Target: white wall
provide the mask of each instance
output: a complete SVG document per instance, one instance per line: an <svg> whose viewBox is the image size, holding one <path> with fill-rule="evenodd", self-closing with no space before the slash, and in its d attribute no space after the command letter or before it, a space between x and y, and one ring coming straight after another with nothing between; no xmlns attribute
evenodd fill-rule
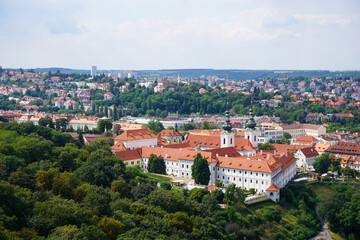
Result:
<svg viewBox="0 0 360 240"><path fill-rule="evenodd" d="M138 140L124 141L123 143L126 148L130 148L130 149L139 147L148 146L157 146L157 138L151 138L147 139L142 139Z"/></svg>

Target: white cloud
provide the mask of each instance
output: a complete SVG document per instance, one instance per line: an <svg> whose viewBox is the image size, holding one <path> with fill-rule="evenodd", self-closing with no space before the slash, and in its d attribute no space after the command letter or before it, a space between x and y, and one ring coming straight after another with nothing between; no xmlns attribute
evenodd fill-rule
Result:
<svg viewBox="0 0 360 240"><path fill-rule="evenodd" d="M300 68L315 68L321 64L336 63L352 66L357 63L360 49L356 40L359 36L359 13L354 11L359 4L354 0L350 0L351 9L347 8L340 0L326 0L313 2L300 0L285 4L283 0L190 0L124 0L120 1L112 0L101 1L93 0L35 0L30 2L23 0L0 0L0 25L3 29L0 33L0 64L27 67L51 66L84 67L96 64L104 68L138 68L197 67L213 67L232 68L236 67L267 68L277 63L278 68L285 68L293 62L292 68L298 64ZM331 51L335 57L319 58L326 55ZM340 53L348 52L345 60ZM311 10L306 4L312 4Z"/></svg>
<svg viewBox="0 0 360 240"><path fill-rule="evenodd" d="M330 25L347 25L356 22L358 19L358 17L347 17L340 15L294 15L295 18L301 22L312 23L310 24Z"/></svg>

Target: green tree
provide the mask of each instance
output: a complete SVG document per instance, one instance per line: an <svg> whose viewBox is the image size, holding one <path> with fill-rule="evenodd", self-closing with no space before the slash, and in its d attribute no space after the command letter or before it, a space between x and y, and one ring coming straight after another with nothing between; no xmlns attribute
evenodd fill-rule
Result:
<svg viewBox="0 0 360 240"><path fill-rule="evenodd" d="M197 153L196 158L195 156L194 162L192 166L192 177L195 181L196 183L206 185L209 183L210 178L210 174L209 165L206 159L207 158L203 158L200 153Z"/></svg>
<svg viewBox="0 0 360 240"><path fill-rule="evenodd" d="M55 121L56 130L60 131L58 130L65 131L67 127L67 126L69 123L69 121L67 119L63 118L59 118L55 120Z"/></svg>
<svg viewBox="0 0 360 240"><path fill-rule="evenodd" d="M90 186L86 193L86 196L83 198L82 203L85 207L92 211L92 213L99 216L106 215L110 214L110 204L111 198L108 187L106 189L101 186L97 186L91 185Z"/></svg>
<svg viewBox="0 0 360 240"><path fill-rule="evenodd" d="M81 230L80 235L80 239L87 240L105 240L106 238L106 233L105 233L98 228L97 226L91 225L82 224L80 230Z"/></svg>
<svg viewBox="0 0 360 240"><path fill-rule="evenodd" d="M48 191L52 189L53 182L55 177L59 175L59 170L57 169L52 168L47 171L40 170L36 172L35 176L35 180L38 187L43 191Z"/></svg>
<svg viewBox="0 0 360 240"><path fill-rule="evenodd" d="M121 198L124 198L128 196L129 194L129 189L127 184L125 180L121 179L120 179L113 181L111 184L111 192L115 192L118 193Z"/></svg>
<svg viewBox="0 0 360 240"><path fill-rule="evenodd" d="M64 151L63 153L62 151L57 161L58 165L59 166L61 171L71 171L75 169L76 167L76 163L72 155L68 152Z"/></svg>
<svg viewBox="0 0 360 240"><path fill-rule="evenodd" d="M174 213L169 213L164 216L163 220L170 225L171 228L181 230L187 232L191 232L193 228L193 223L191 218L189 218L188 214L183 212L176 212Z"/></svg>
<svg viewBox="0 0 360 240"><path fill-rule="evenodd" d="M106 131L108 131L112 129L112 125L113 126L111 121L107 120L99 120L97 124L99 126L97 127L100 132L103 133Z"/></svg>
<svg viewBox="0 0 360 240"><path fill-rule="evenodd" d="M359 172L357 170L353 169L348 166L347 166L341 170L343 174L347 176L347 177L354 178L358 175L359 175Z"/></svg>
<svg viewBox="0 0 360 240"><path fill-rule="evenodd" d="M35 183L33 177L26 173L22 171L15 171L10 174L9 179L8 179L11 184L20 186L21 187L30 189L34 189Z"/></svg>
<svg viewBox="0 0 360 240"><path fill-rule="evenodd" d="M31 205L30 201L32 196L31 192L27 189L23 189L17 186L14 186L4 181L0 181L0 232L2 227L4 227L11 230L18 229L22 226L25 226L26 218L28 216L31 214Z"/></svg>
<svg viewBox="0 0 360 240"><path fill-rule="evenodd" d="M83 133L84 132L80 131L78 133L78 139L81 147L82 146L84 145L84 140Z"/></svg>
<svg viewBox="0 0 360 240"><path fill-rule="evenodd" d="M53 229L56 227L62 226L70 224L79 226L83 223L90 223L92 215L91 212L75 203L73 200L66 200L56 197L54 197L49 200L42 202L39 201L34 204L33 215L30 220L30 226L36 229L41 235L45 235L49 233L51 229Z"/></svg>
<svg viewBox="0 0 360 240"><path fill-rule="evenodd" d="M322 174L327 172L328 171L330 166L331 166L331 162L333 158L333 155L328 154L330 153L325 153L320 156L321 157L316 158L314 163L313 164L315 171L315 172L320 173Z"/></svg>
<svg viewBox="0 0 360 240"><path fill-rule="evenodd" d="M258 150L275 150L274 144L273 146L271 143L270 143L258 143Z"/></svg>
<svg viewBox="0 0 360 240"><path fill-rule="evenodd" d="M235 184L231 184L226 187L225 196L226 203L232 205L237 202L243 203L243 202L245 199L245 195L244 190L240 189L242 188L237 188Z"/></svg>
<svg viewBox="0 0 360 240"><path fill-rule="evenodd" d="M165 163L163 157L159 157L154 154L151 154L148 161L148 171L152 173L164 174L165 176L166 172L166 168Z"/></svg>
<svg viewBox="0 0 360 240"><path fill-rule="evenodd" d="M115 123L114 128L113 130L116 135L119 135L124 131L121 129L121 125L120 124L116 124Z"/></svg>
<svg viewBox="0 0 360 240"><path fill-rule="evenodd" d="M124 163L110 152L103 149L99 149L91 153L86 162L74 172L77 177L80 181L89 183L95 185L99 186L110 187L111 182L116 179L123 176L125 172L125 167Z"/></svg>
<svg viewBox="0 0 360 240"><path fill-rule="evenodd" d="M125 225L119 221L111 217L104 216L98 223L98 228L107 234L108 238L112 240L116 240L118 236L119 235L123 233L124 233L124 229Z"/></svg>
<svg viewBox="0 0 360 240"><path fill-rule="evenodd" d="M288 132L284 132L282 137L280 141L280 143L285 144L290 144L290 140L292 137Z"/></svg>
<svg viewBox="0 0 360 240"><path fill-rule="evenodd" d="M219 128L218 126L212 123L210 123L206 121L204 121L201 127L199 128L203 130L204 129L215 129Z"/></svg>
<svg viewBox="0 0 360 240"><path fill-rule="evenodd" d="M79 239L80 233L80 232L79 228L75 225L64 225L66 226L57 227L54 229L48 237L47 239L50 240L60 240L58 239L67 240Z"/></svg>
<svg viewBox="0 0 360 240"><path fill-rule="evenodd" d="M338 219L340 219L340 223L345 227L345 232L346 234L350 234L355 236L358 235L360 227L360 198L360 194L352 194L351 201L345 203L337 216Z"/></svg>
<svg viewBox="0 0 360 240"><path fill-rule="evenodd" d="M196 201L200 203L202 202L205 195L210 194L209 190L206 188L195 188L190 191L190 197L191 199Z"/></svg>
<svg viewBox="0 0 360 240"><path fill-rule="evenodd" d="M163 130L164 128L163 124L159 121L155 121L151 120L153 121L149 121L147 125L146 123L146 126L149 130L155 134L157 134Z"/></svg>
<svg viewBox="0 0 360 240"><path fill-rule="evenodd" d="M54 123L50 117L46 117L44 118L40 118L38 122L39 125L42 126L47 127L54 128Z"/></svg>
<svg viewBox="0 0 360 240"><path fill-rule="evenodd" d="M73 191L75 183L75 176L73 173L65 172L64 172L54 177L52 186L52 190L55 195L60 195L64 198L68 198L68 199L73 197Z"/></svg>

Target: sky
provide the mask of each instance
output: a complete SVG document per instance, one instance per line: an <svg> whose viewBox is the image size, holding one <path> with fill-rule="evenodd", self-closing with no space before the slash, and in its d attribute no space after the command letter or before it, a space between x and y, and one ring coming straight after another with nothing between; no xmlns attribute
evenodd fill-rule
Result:
<svg viewBox="0 0 360 240"><path fill-rule="evenodd" d="M273 70L360 70L360 0L100 0L0 0L0 66L7 68L63 67L77 69L90 69L93 64L100 69L144 70L195 68Z"/></svg>

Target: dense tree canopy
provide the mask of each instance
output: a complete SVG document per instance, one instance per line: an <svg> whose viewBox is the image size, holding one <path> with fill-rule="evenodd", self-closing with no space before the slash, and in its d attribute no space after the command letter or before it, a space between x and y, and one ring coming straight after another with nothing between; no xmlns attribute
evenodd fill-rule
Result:
<svg viewBox="0 0 360 240"><path fill-rule="evenodd" d="M328 171L331 164L332 159L334 159L333 156L328 153L324 153L326 154L322 154L320 157L316 158L314 163L313 164L315 171L315 172L320 173L322 174L327 172Z"/></svg>
<svg viewBox="0 0 360 240"><path fill-rule="evenodd" d="M320 226L315 210L315 198L309 187L297 184L281 189L281 202L276 205L269 202L252 208L243 204L244 197L248 192L229 184L224 194L222 188L211 192L206 189L196 188L191 191L171 186L169 179L149 173L143 173L139 166L125 168L123 162L110 152L111 140L100 139L85 145L80 144L78 140L48 127L35 126L31 123L22 124L12 123L0 123L0 239L121 239L226 239L230 240L241 239L308 239L316 234ZM340 195L329 201L329 207L335 208L333 212L324 210L324 206L319 206L319 212L329 212L329 219L333 216L340 232L351 235L358 225L354 212L358 211L358 197L352 197L353 192L339 191ZM199 154L194 161L194 165L209 171L208 162ZM208 178L202 183L206 185L209 181L209 174L200 173L200 178ZM229 203L223 210L218 203Z"/></svg>
<svg viewBox="0 0 360 240"><path fill-rule="evenodd" d="M165 163L163 157L159 157L152 153L148 160L148 171L152 173L165 174L166 174L166 168Z"/></svg>
<svg viewBox="0 0 360 240"><path fill-rule="evenodd" d="M195 156L194 162L192 166L192 178L194 178L195 182L199 184L207 185L209 182L210 178L210 174L209 165L206 159L207 158L203 158L200 153L197 153L196 158Z"/></svg>

